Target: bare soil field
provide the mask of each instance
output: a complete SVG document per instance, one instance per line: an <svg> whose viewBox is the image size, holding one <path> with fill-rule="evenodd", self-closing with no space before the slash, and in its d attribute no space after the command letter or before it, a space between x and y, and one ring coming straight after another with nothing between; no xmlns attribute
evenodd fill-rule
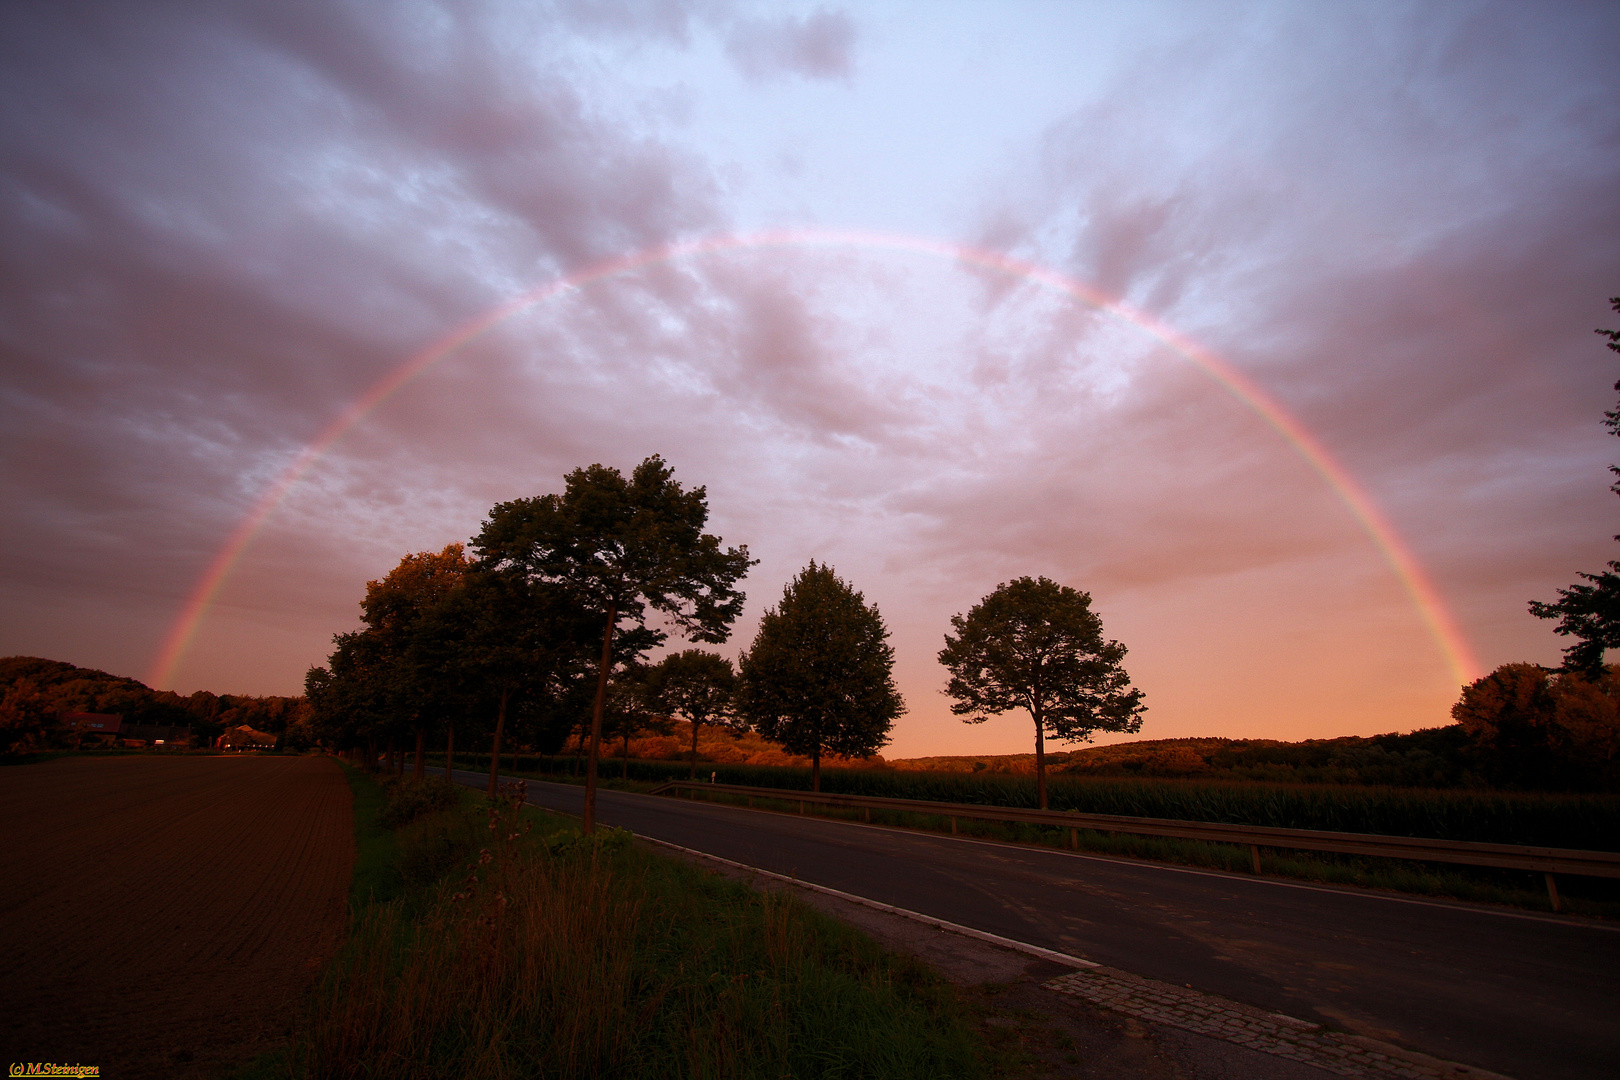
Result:
<svg viewBox="0 0 1620 1080"><path fill-rule="evenodd" d="M0 1060L96 1064L106 1077L211 1077L268 1049L289 1032L299 1004L342 939L354 852L350 791L336 763L323 757L74 757L0 770Z"/></svg>

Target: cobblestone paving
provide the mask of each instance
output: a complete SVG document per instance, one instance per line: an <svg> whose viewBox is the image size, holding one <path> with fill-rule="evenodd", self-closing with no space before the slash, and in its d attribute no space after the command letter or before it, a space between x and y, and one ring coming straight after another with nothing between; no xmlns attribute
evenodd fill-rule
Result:
<svg viewBox="0 0 1620 1080"><path fill-rule="evenodd" d="M1316 1024L1104 967L1095 967L1055 978L1044 984L1049 989L1148 1021L1235 1043L1257 1051L1286 1058L1342 1076L1383 1080L1394 1077L1428 1080L1508 1080L1500 1075L1470 1066L1447 1062L1363 1037L1329 1031Z"/></svg>

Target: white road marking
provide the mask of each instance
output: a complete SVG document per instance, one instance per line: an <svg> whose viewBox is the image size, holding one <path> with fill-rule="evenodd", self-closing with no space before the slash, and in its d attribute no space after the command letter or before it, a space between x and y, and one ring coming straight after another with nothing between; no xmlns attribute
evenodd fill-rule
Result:
<svg viewBox="0 0 1620 1080"><path fill-rule="evenodd" d="M786 875L773 872L651 837L638 834L638 838L688 855L715 862L835 897L880 911L901 916L920 923L1051 961L1078 968L1098 968L1100 964L1074 956L976 929Z"/></svg>

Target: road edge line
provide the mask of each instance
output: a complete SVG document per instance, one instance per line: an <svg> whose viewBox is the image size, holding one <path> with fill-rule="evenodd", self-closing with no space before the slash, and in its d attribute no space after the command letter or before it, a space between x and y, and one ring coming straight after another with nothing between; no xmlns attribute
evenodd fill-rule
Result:
<svg viewBox="0 0 1620 1080"><path fill-rule="evenodd" d="M871 899L731 860L654 838L637 834L637 838L702 860L711 861L783 882L796 887L808 889L863 906L899 916L949 932L983 941L1039 958L1081 969L1100 968L1101 964L1046 948L1008 938Z"/></svg>

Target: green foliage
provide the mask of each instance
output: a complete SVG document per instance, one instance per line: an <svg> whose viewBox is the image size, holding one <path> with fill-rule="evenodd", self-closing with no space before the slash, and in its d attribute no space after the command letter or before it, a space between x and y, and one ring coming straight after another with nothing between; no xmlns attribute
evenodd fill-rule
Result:
<svg viewBox="0 0 1620 1080"><path fill-rule="evenodd" d="M204 746L227 726L244 725L275 734L302 722L309 712L303 698L272 696L259 697L222 695L199 692L183 699L169 691L155 691L136 680L44 658L15 656L0 659L0 697L22 681L32 685L31 698L44 707L53 723L61 712L89 712L121 715L126 726L190 727L195 741Z"/></svg>
<svg viewBox="0 0 1620 1080"><path fill-rule="evenodd" d="M1620 667L1600 668L1594 676L1575 671L1551 672L1533 664L1508 664L1466 686L1451 713L1468 736L1482 772L1494 783L1523 787L1620 789Z"/></svg>
<svg viewBox="0 0 1620 1080"><path fill-rule="evenodd" d="M381 780L386 796L386 804L379 817L379 824L386 829L398 829L424 815L456 806L460 798L458 786L441 778L432 778L420 781L407 778Z"/></svg>
<svg viewBox="0 0 1620 1080"><path fill-rule="evenodd" d="M764 612L754 642L740 660L739 713L766 737L781 744L788 752L811 757L813 778L819 773L821 755L829 752L851 757L869 757L887 742L892 723L906 709L892 678L894 652L879 611L829 567L812 562L787 585L779 605Z"/></svg>
<svg viewBox="0 0 1620 1080"><path fill-rule="evenodd" d="M473 544L482 562L493 568L518 568L529 578L565 586L581 604L639 623L647 606L656 609L695 641L724 642L745 598L734 586L753 563L745 547L722 549L720 538L703 532L708 516L705 488L684 490L662 459L654 455L640 463L627 481L618 470L598 464L567 474L564 493L497 503Z"/></svg>
<svg viewBox="0 0 1620 1080"><path fill-rule="evenodd" d="M351 790L355 833L355 860L350 892L351 915L357 915L371 903L391 900L399 894L401 881L398 865L398 847L394 833L380 822L387 805L387 796L381 784L365 772L339 761Z"/></svg>
<svg viewBox="0 0 1620 1080"><path fill-rule="evenodd" d="M42 748L55 716L47 699L31 679L21 677L0 692L0 755L26 753Z"/></svg>
<svg viewBox="0 0 1620 1080"><path fill-rule="evenodd" d="M1127 650L1118 642L1103 639L1101 619L1090 609L1091 596L1049 579L1024 577L1002 584L966 614L951 618L956 637L947 635L938 659L952 673L946 692L956 700L951 709L970 723L982 723L990 716L1022 707L1034 721L1039 806L1046 807L1044 737L1047 732L1059 739L1087 741L1095 731L1136 732L1141 727L1142 691L1133 688L1121 664Z"/></svg>
<svg viewBox="0 0 1620 1080"><path fill-rule="evenodd" d="M946 692L957 699L952 710L974 724L1015 708L1024 708L1036 721L1038 738L1043 729L1064 740L1086 740L1097 730L1133 732L1140 729L1141 692L1129 687L1129 678L1120 666L1126 650L1120 643L1103 639L1101 620L1090 609L1090 595L1046 579L1023 577L1001 585L966 614L952 617L957 637L948 636L938 659L952 674Z"/></svg>
<svg viewBox="0 0 1620 1080"><path fill-rule="evenodd" d="M694 776L697 765L699 730L704 723L719 723L734 727L738 722L734 704L737 680L731 662L720 655L703 650L691 649L668 655L648 672L646 678L646 693L648 705L690 722L692 742L690 775Z"/></svg>
<svg viewBox="0 0 1620 1080"><path fill-rule="evenodd" d="M636 848L620 830L600 829L588 838L551 816L517 809L518 793L489 804L426 816L401 831L402 848L439 855L407 855L412 892L399 901L367 907L313 1002L288 1063L298 1077L640 1077L972 1077L985 1071L971 1021L950 987L915 962L884 953L869 940L787 896L755 893L744 885ZM442 878L425 878L436 858Z"/></svg>
<svg viewBox="0 0 1620 1080"><path fill-rule="evenodd" d="M600 611L601 638L584 815L586 832L594 827L595 764L610 672L616 660L612 642L620 620L630 620L638 637L631 655L664 641L664 633L641 625L647 608L651 607L693 640L724 643L745 597L735 586L753 563L745 547L722 549L720 538L702 531L709 515L704 487L685 491L661 458L653 455L638 465L628 480L616 469L597 464L567 474L564 492L496 504L474 542L482 568L560 593L580 611ZM624 658L628 641L621 643L617 658Z"/></svg>

